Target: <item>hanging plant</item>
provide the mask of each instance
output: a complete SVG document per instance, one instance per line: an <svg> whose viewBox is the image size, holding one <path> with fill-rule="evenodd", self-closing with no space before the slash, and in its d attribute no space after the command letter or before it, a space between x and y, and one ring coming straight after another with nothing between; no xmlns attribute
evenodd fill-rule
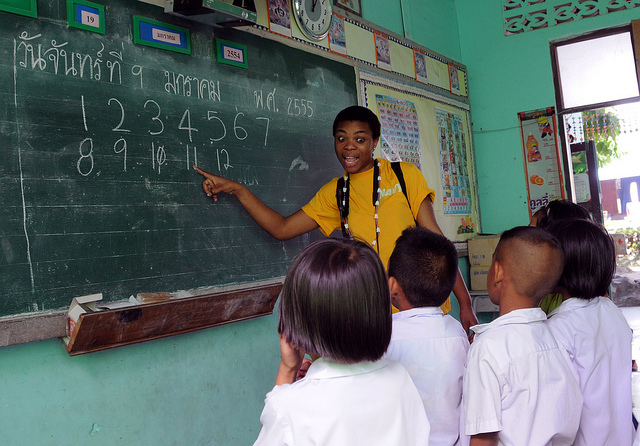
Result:
<svg viewBox="0 0 640 446"><path fill-rule="evenodd" d="M595 141L598 163L599 168L609 163L614 159L620 158L625 153L618 150L617 138L620 133L620 121L614 112L603 109L599 109L583 112L583 122L585 138Z"/></svg>

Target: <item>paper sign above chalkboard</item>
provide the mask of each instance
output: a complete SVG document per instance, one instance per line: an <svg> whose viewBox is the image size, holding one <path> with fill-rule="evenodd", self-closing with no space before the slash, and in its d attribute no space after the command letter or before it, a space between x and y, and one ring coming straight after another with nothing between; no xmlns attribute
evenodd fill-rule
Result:
<svg viewBox="0 0 640 446"><path fill-rule="evenodd" d="M94 3L81 0L67 0L67 8L68 22L69 26L85 30L102 34L105 34L105 15L104 6L99 4Z"/></svg>

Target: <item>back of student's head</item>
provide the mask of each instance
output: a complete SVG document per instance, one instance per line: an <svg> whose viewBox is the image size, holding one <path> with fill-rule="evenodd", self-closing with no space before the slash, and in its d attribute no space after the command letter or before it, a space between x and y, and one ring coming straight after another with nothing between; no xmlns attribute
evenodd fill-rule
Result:
<svg viewBox="0 0 640 446"><path fill-rule="evenodd" d="M381 124L376 114L367 108L362 106L354 105L355 106L350 106L340 111L334 120L333 127L333 135L335 135L340 123L350 121L355 121L366 122L371 130L373 139L379 138L381 134Z"/></svg>
<svg viewBox="0 0 640 446"><path fill-rule="evenodd" d="M391 334L391 304L387 277L383 265L375 251L365 243L354 240L327 238L312 243L301 252L292 263L286 276L279 304L279 321L278 330L289 343L303 351L330 358L339 363L353 363L380 359L388 347Z"/></svg>
<svg viewBox="0 0 640 446"><path fill-rule="evenodd" d="M389 259L388 268L389 276L396 279L410 304L414 307L441 306L450 294L457 278L458 266L458 259L457 252L452 242L445 237L420 226L404 229L402 234L397 240L394 250Z"/></svg>
<svg viewBox="0 0 640 446"><path fill-rule="evenodd" d="M581 206L568 200L558 199L550 202L538 212L543 211L539 214L537 213L533 215L539 215L535 226L542 228L546 228L554 221L569 219L578 219L591 220L591 216L587 210Z"/></svg>
<svg viewBox="0 0 640 446"><path fill-rule="evenodd" d="M522 296L526 296L536 303L548 294L558 282L564 265L562 249L555 237L545 230L536 227L520 226L503 232L494 254L494 260L500 263L506 270L517 292Z"/></svg>
<svg viewBox="0 0 640 446"><path fill-rule="evenodd" d="M604 227L595 222L576 219L555 221L546 229L558 239L565 254L565 266L558 285L566 289L572 297L587 299L605 295L607 292L615 273L616 265L615 245Z"/></svg>

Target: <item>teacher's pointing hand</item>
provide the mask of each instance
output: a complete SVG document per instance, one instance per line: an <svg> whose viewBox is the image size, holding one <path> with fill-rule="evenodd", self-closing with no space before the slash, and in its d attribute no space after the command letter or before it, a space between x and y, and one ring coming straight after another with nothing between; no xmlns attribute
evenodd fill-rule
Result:
<svg viewBox="0 0 640 446"><path fill-rule="evenodd" d="M203 189L207 196L212 197L214 201L217 201L217 193L225 193L233 195L235 194L241 185L236 182L217 175L215 175L201 169L194 165L194 169L205 178L202 184Z"/></svg>

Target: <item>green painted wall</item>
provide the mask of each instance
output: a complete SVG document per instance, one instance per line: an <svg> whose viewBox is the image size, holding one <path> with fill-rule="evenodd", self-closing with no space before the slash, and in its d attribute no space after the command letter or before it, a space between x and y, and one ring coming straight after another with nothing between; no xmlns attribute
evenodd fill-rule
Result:
<svg viewBox="0 0 640 446"><path fill-rule="evenodd" d="M460 61L460 46L455 2L453 0L361 0L363 18L401 36L405 37L441 54Z"/></svg>
<svg viewBox="0 0 640 446"><path fill-rule="evenodd" d="M501 2L494 0L456 0L460 38L461 60L468 68L473 131L477 168L482 227L484 232L496 233L517 225L528 223L527 194L517 112L533 110L555 105L555 97L549 45L550 41L599 29L621 25L640 18L640 8L577 21L516 35L505 36L503 31Z"/></svg>
<svg viewBox="0 0 640 446"><path fill-rule="evenodd" d="M259 418L266 393L272 388L279 360L279 343L276 330L277 316L269 316L197 332L96 353L69 357L58 339L0 348L0 442L3 446L118 445L136 446L249 445L256 439L260 428Z"/></svg>

